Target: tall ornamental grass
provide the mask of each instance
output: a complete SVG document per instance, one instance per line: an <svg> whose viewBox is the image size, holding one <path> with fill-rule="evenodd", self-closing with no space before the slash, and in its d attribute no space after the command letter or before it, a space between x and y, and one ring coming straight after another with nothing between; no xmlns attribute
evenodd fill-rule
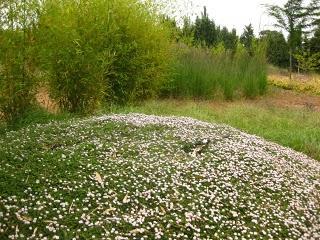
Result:
<svg viewBox="0 0 320 240"><path fill-rule="evenodd" d="M83 1L71 0L62 1L52 0L46 0L43 8L39 23L39 37L42 47L42 62L49 76L49 83L51 95L59 104L62 109L73 112L86 112L94 110L104 101L122 103L144 99L155 95L167 72L170 49L169 33L165 27L161 25L151 7L139 1L133 0L87 0Z"/></svg>
<svg viewBox="0 0 320 240"><path fill-rule="evenodd" d="M179 57L175 67L174 73L170 82L166 87L167 94L176 97L181 97L207 99L213 99L223 96L226 100L231 100L239 97L254 98L266 92L267 81L266 62L262 44L256 46L254 56L250 56L244 48L239 45L235 53L227 52L221 44L213 49L209 49L181 46L178 47Z"/></svg>
<svg viewBox="0 0 320 240"><path fill-rule="evenodd" d="M38 39L41 46L41 60L43 71L47 71L49 78L50 95L59 103L61 109L72 112L90 112L97 108L101 102L107 89L108 77L110 73L111 65L114 60L114 54L111 50L108 43L108 36L113 34L113 27L108 15L108 9L104 6L102 1L77 1L69 0L65 1L47 0L43 6L42 13L39 22L39 26Z"/></svg>
<svg viewBox="0 0 320 240"><path fill-rule="evenodd" d="M35 82L34 45L34 22L36 18L34 1L30 0L25 3L21 1L4 1L0 2L0 86L0 119L10 122L14 121L22 116L31 106L33 102L35 93Z"/></svg>
<svg viewBox="0 0 320 240"><path fill-rule="evenodd" d="M110 38L110 43L112 50L115 54L115 61L113 62L112 69L109 80L110 91L108 99L118 103L125 103L143 100L158 95L160 88L166 80L173 60L173 54L169 28L163 23L162 18L157 15L155 8L150 1L130 0L106 0L110 2L111 16L116 27L114 34Z"/></svg>

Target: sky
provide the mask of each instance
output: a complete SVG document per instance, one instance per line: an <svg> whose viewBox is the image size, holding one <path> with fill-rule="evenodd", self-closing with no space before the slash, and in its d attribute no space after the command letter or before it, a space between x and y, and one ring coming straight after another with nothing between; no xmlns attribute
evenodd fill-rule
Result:
<svg viewBox="0 0 320 240"><path fill-rule="evenodd" d="M204 7L202 6L207 6L207 10L210 18L214 20L217 25L225 26L229 29L235 28L238 34L242 33L245 25L252 23L256 34L263 30L269 29L273 29L274 20L266 14L265 9L261 4L274 4L282 6L288 1L286 0L180 0L180 5L181 11L190 13L194 12L199 15Z"/></svg>

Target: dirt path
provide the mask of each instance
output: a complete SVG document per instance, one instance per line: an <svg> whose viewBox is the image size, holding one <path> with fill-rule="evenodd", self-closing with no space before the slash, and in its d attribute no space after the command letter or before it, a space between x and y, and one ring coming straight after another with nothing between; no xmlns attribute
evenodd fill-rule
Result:
<svg viewBox="0 0 320 240"><path fill-rule="evenodd" d="M231 102L227 102L222 100L209 101L211 106L218 108L236 105L239 104L247 104L258 105L266 107L275 107L297 109L301 109L315 111L320 111L320 96L312 95L304 93L300 93L292 90L287 90L276 88L271 88L268 94L257 99L253 100L236 100ZM41 106L48 110L49 112L56 113L58 112L59 108L57 104L49 98L49 94L45 88L40 88L37 96L37 100ZM182 100L182 105L184 102Z"/></svg>
<svg viewBox="0 0 320 240"><path fill-rule="evenodd" d="M269 107L284 108L296 110L298 109L314 111L320 111L320 96L306 94L304 93L299 93L295 91L291 90L286 90L275 88L271 88L269 93L254 100L236 100L231 102L221 101L223 100L217 101L210 101L210 106L218 109L241 104L242 105L256 105L264 107Z"/></svg>
<svg viewBox="0 0 320 240"><path fill-rule="evenodd" d="M276 89L270 94L258 100L256 100L258 104L264 104L273 106L277 107L290 108L297 108L306 109L314 111L320 111L320 96L311 95L295 92L296 91L286 90Z"/></svg>

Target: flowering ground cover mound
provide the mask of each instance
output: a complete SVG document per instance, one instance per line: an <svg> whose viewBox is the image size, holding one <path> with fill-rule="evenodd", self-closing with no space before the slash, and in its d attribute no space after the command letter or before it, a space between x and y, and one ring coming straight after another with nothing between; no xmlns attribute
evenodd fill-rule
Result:
<svg viewBox="0 0 320 240"><path fill-rule="evenodd" d="M0 239L183 239L320 239L320 163L292 150L239 131L228 126L205 123L190 118L164 117L130 114L128 115L109 115L81 120L54 122L44 125L36 125L16 131L11 131L0 137Z"/></svg>

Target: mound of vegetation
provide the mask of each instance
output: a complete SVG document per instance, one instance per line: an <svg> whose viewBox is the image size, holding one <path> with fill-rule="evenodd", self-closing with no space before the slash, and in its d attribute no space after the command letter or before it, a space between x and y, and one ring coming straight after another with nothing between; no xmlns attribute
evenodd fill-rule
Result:
<svg viewBox="0 0 320 240"><path fill-rule="evenodd" d="M0 138L0 238L12 239L196 239L319 239L320 167L319 163L299 153L223 125L218 125L201 122L189 118L163 117L130 114L128 115L112 115L62 122L54 122L44 125L36 125L16 131L8 132Z"/></svg>

